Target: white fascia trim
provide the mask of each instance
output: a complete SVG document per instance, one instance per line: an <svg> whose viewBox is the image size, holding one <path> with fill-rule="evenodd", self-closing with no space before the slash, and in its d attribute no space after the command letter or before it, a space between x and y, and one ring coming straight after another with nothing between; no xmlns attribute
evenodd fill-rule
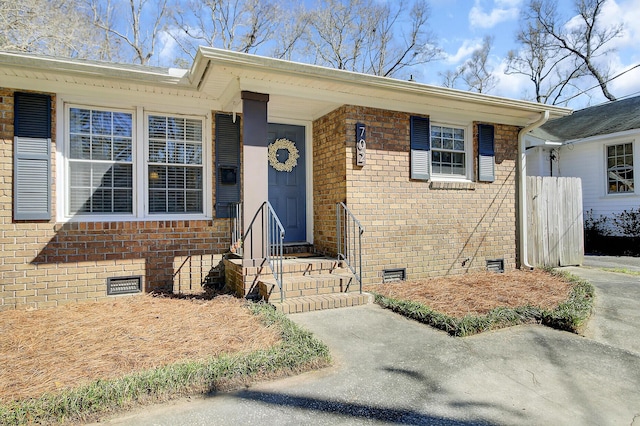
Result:
<svg viewBox="0 0 640 426"><path fill-rule="evenodd" d="M562 117L571 114L571 109L500 97L401 80L307 64L300 63L207 47L200 47L196 59L197 64L207 59L219 64L233 66L244 69L255 69L257 73L296 75L315 80L325 80L346 85L377 88L422 95L430 97L461 101L469 105L470 110L477 109L477 104L508 109L515 109L532 113L541 113L546 110L553 117ZM196 68L192 67L191 73L196 72Z"/></svg>
<svg viewBox="0 0 640 426"><path fill-rule="evenodd" d="M562 143L563 146L567 145L576 144L595 142L605 142L609 140L613 140L640 136L640 129L632 129L626 131L593 136L586 138L567 140Z"/></svg>
<svg viewBox="0 0 640 426"><path fill-rule="evenodd" d="M77 60L59 57L54 57L5 51L0 53L0 66L8 66L25 69L38 70L60 74L81 76L95 78L104 78L132 82L144 82L151 85L178 86L189 87L188 71L179 69L169 69L94 61Z"/></svg>

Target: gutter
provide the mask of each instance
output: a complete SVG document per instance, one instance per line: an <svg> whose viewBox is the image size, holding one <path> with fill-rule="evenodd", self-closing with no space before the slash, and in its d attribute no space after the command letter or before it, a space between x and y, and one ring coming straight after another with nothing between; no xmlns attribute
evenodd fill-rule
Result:
<svg viewBox="0 0 640 426"><path fill-rule="evenodd" d="M526 150L524 136L529 132L545 124L549 118L549 110L545 110L537 121L530 124L521 130L518 135L518 158L519 180L519 214L520 244L520 252L521 268L534 269L534 267L528 263L528 231L526 217L527 210L526 183Z"/></svg>

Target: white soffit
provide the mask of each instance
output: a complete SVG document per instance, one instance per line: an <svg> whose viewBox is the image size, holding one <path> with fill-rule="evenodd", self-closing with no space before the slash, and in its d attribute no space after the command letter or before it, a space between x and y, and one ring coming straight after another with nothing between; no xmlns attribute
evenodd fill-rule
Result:
<svg viewBox="0 0 640 426"><path fill-rule="evenodd" d="M0 52L0 74L7 87L77 94L87 94L116 99L123 96L155 98L159 101L187 105L197 99L197 106L232 112L241 112L240 92L244 90L269 94L269 117L314 120L344 104L429 115L435 120L457 119L483 121L523 126L537 119L542 111L549 110L552 118L570 114L569 109L397 80L211 48L201 47L189 71L62 59L17 53Z"/></svg>
<svg viewBox="0 0 640 426"><path fill-rule="evenodd" d="M552 118L570 114L571 109L468 92L328 68L291 62L210 48L201 48L191 71L192 79L197 73L197 69L202 70L199 89L210 94L213 98L218 98L231 79L236 79L239 89L270 94L269 107L270 115L312 120L344 104L364 106L429 115L435 119L448 119L455 117L464 120L486 121L523 126L539 118L541 112L548 109Z"/></svg>

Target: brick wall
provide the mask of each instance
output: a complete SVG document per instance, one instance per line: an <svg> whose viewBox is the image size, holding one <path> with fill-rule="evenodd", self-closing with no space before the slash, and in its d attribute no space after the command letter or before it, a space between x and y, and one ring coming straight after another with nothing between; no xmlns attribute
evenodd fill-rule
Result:
<svg viewBox="0 0 640 426"><path fill-rule="evenodd" d="M320 252L335 255L336 249L336 240L335 235L336 221L335 204L347 200L347 170L350 166L345 156L347 131L345 125L346 117L344 108L340 108L324 116L313 123L313 160L314 246Z"/></svg>
<svg viewBox="0 0 640 426"><path fill-rule="evenodd" d="M219 263L221 256L229 247L229 220L193 220L67 223L14 221L12 217L13 153L13 91L0 88L0 310L30 307L40 308L87 300L106 298L106 282L108 277L142 275L145 291L167 291L197 288L203 281L212 278L212 269ZM55 129L53 130L53 151L55 152ZM55 184L52 191L52 199L55 200ZM52 160L55 177L55 155ZM54 200L53 211L54 218L56 208ZM55 109L52 120L55 126Z"/></svg>
<svg viewBox="0 0 640 426"><path fill-rule="evenodd" d="M383 269L406 268L408 279L463 273L467 271L485 269L487 259L505 259L505 268L512 269L516 264L516 185L517 127L495 125L496 179L493 183L462 183L417 181L410 179L410 147L409 126L410 114L351 106L344 106L314 122L314 164L323 158L330 157L329 164L319 164L319 175L336 169L334 176L317 179L314 167L314 186L316 209L316 233L335 234L335 224L320 222L319 213L328 214L330 203L345 196L349 207L364 225L363 247L364 283L381 283ZM367 126L366 166L355 167L355 125L359 121ZM346 160L346 195L338 191L334 197L317 196L334 191L328 185L344 175L338 165L344 167L345 163L340 158L340 151ZM477 168L477 136L474 129L474 169ZM326 147L323 143L327 138L332 142ZM333 134L333 139L323 134Z"/></svg>

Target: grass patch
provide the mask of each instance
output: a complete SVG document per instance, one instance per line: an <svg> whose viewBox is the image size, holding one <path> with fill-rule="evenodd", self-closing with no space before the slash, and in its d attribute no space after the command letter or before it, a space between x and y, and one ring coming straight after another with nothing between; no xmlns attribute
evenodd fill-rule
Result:
<svg viewBox="0 0 640 426"><path fill-rule="evenodd" d="M625 274L635 276L640 276L640 271L628 270L630 269L622 268L599 268L602 270L606 272L611 272Z"/></svg>
<svg viewBox="0 0 640 426"><path fill-rule="evenodd" d="M243 354L224 354L204 361L182 362L127 375L117 379L97 380L87 385L57 393L49 393L40 397L16 401L0 405L0 424L7 425L50 423L94 419L100 415L140 404L160 401L191 394L204 394L216 391L237 388L256 380L281 376L328 365L330 361L329 349L325 345L267 304L249 304L249 308L268 327L278 327L282 336L282 342L274 347Z"/></svg>
<svg viewBox="0 0 640 426"><path fill-rule="evenodd" d="M578 333L590 316L593 304L594 292L593 286L588 282L566 273L553 271L549 273L560 279L568 281L571 285L568 298L552 308L543 308L531 305L512 307L497 307L484 314L468 314L460 317L447 314L434 310L422 302L400 299L383 295L373 291L376 303L397 313L444 331L453 336L460 337L468 336L490 330L526 323L540 323L553 328Z"/></svg>

